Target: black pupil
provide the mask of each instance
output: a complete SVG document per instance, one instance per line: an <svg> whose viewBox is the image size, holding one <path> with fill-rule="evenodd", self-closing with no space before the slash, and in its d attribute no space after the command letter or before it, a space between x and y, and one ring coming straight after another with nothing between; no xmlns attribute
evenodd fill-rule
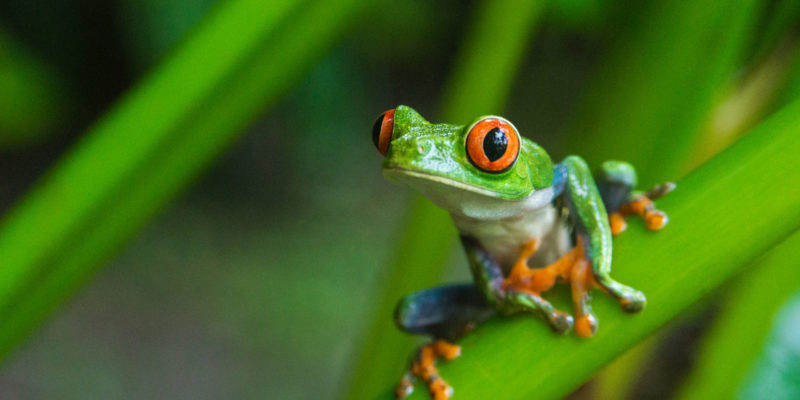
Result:
<svg viewBox="0 0 800 400"><path fill-rule="evenodd" d="M385 115L385 113L379 116L375 122L372 129L372 139L375 146L377 149L379 146L379 142L382 125L383 120Z"/></svg>
<svg viewBox="0 0 800 400"><path fill-rule="evenodd" d="M499 127L495 127L486 134L483 143L483 149L486 156L492 162L497 160L505 154L507 148L508 140L506 135Z"/></svg>

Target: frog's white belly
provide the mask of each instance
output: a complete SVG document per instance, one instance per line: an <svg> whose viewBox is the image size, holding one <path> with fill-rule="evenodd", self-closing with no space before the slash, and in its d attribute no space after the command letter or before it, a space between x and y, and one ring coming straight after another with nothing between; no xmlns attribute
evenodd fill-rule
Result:
<svg viewBox="0 0 800 400"><path fill-rule="evenodd" d="M540 243L538 251L529 261L530 267L543 267L553 262L569 250L570 245L568 228L553 205L548 204L539 208L525 211L522 215L509 218L488 220L472 218L451 214L456 226L461 234L476 238L486 250L494 256L506 271L518 260L522 246L531 239L538 239Z"/></svg>

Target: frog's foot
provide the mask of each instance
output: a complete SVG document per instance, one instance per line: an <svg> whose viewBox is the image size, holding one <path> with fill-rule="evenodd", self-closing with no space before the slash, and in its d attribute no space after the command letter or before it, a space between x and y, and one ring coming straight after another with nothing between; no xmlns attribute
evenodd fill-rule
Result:
<svg viewBox="0 0 800 400"><path fill-rule="evenodd" d="M510 304L509 308L515 311L521 309L539 312L549 324L556 333L565 333L571 329L574 321L572 316L564 312L557 310L546 300L540 294L550 289L555 283L557 276L556 267L549 270L531 269L527 264L528 259L535 253L538 248L539 243L535 238L524 243L520 256L506 279L504 279L503 286L506 291L506 301Z"/></svg>
<svg viewBox="0 0 800 400"><path fill-rule="evenodd" d="M641 292L618 282L611 278L606 274L593 274L594 285L598 287L606 293L618 300L625 312L632 313L641 311L646 305L646 296Z"/></svg>
<svg viewBox="0 0 800 400"><path fill-rule="evenodd" d="M531 311L539 313L548 323L554 332L561 334L568 332L573 326L574 321L572 316L567 313L557 310L546 300L538 293L527 288L516 286L516 287L506 287L506 300L512 312L521 311Z"/></svg>
<svg viewBox="0 0 800 400"><path fill-rule="evenodd" d="M631 313L635 313L641 311L645 307L646 303L646 298L642 292L629 288L629 292L619 300L622 307L624 311Z"/></svg>
<svg viewBox="0 0 800 400"><path fill-rule="evenodd" d="M561 333L567 332L574 324L577 333L584 337L592 335L597 326L596 319L591 315L588 304L588 291L594 283L592 276L590 264L586 261L580 237L578 245L549 266L537 269L532 269L527 266L527 260L535 251L537 243L533 241L527 243L523 248L520 258L503 284L510 293L515 293L520 300L535 304L536 308L542 311L545 317L555 331ZM573 296L577 311L575 319L571 316L565 313L554 309L551 304L542 298L542 294L552 288L559 279L569 282L572 286Z"/></svg>
<svg viewBox="0 0 800 400"><path fill-rule="evenodd" d="M447 360L451 360L460 356L461 348L442 339L437 339L431 344L421 347L411 364L408 370L401 379L396 388L396 398L400 399L410 395L413 391L413 385L416 378L421 378L428 386L430 393L434 400L444 400L448 399L452 396L453 392L452 388L439 376L436 366L436 362L437 358L443 358Z"/></svg>
<svg viewBox="0 0 800 400"><path fill-rule="evenodd" d="M653 200L660 198L672 191L677 186L673 183L669 182L668 183L657 185L650 191L627 202L622 204L618 212L613 213L609 216L612 234L616 235L625 230L626 226L624 218L626 216L635 214L644 219L646 227L651 230L661 230L669 221L668 217L663 211L656 209Z"/></svg>
<svg viewBox="0 0 800 400"><path fill-rule="evenodd" d="M676 184L672 182L665 182L667 183L659 184L655 185L650 191L644 195L652 200L656 200L666 195L671 192L676 188Z"/></svg>
<svg viewBox="0 0 800 400"><path fill-rule="evenodd" d="M517 264L504 282L505 287L512 293L523 293L528 295L528 301L537 301L545 303L537 306L542 310L550 310L548 321L559 332L559 326L563 327L573 325L577 334L583 337L590 337L595 333L598 323L591 311L589 291L597 287L616 298L626 311L633 312L640 310L644 307L645 299L643 294L631 288L621 284L606 276L596 278L590 262L584 252L583 237L579 236L575 247L549 266L538 269L523 268ZM574 318L554 310L546 301L541 298L541 294L554 286L555 282L560 279L569 283L575 310Z"/></svg>

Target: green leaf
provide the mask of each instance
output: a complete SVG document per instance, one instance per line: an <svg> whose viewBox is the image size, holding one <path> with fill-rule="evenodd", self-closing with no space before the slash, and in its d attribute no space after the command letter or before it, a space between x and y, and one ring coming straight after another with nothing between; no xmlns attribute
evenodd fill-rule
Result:
<svg viewBox="0 0 800 400"><path fill-rule="evenodd" d="M662 232L647 232L640 223L631 223L627 232L615 239L614 277L645 292L648 297L648 307L638 315L626 315L610 297L601 295L595 296L594 307L600 323L596 337L585 341L573 335L562 337L554 334L538 319L527 315L493 319L462 340L463 356L455 362L441 364L440 375L451 383L461 400L491 398L500 394L507 399L539 398L544 399L562 397L605 364L648 335L723 283L750 262L800 227L800 188L795 184L800 178L800 165L795 161L800 148L800 102L795 102L758 127L750 134L679 182L677 190L658 203L670 216L671 222ZM777 193L781 199L764 208L764 193ZM429 395L419 389L412 398L423 399ZM394 383L387 376L387 389Z"/></svg>
<svg viewBox="0 0 800 400"><path fill-rule="evenodd" d="M0 354L5 354L63 298L73 291L103 262L182 189L258 115L293 83L333 43L359 10L370 3L353 0L322 0L299 7L297 0L280 0L267 3L257 0L238 0L223 3L208 17L178 51L118 104L5 218L0 226L0 253L3 257L0 281Z"/></svg>
<svg viewBox="0 0 800 400"><path fill-rule="evenodd" d="M797 268L797 261L800 257L800 233L795 233L755 262L733 284L726 292L729 298L720 314L716 316L710 331L706 334L698 351L699 357L678 398L683 399L735 398L740 385L734 384L742 382L749 371L753 362L761 352L775 315L790 295L800 289L800 268Z"/></svg>

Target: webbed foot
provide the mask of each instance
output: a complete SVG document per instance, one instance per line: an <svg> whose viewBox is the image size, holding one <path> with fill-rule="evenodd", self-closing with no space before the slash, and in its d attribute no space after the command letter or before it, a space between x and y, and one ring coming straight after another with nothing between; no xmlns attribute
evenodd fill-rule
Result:
<svg viewBox="0 0 800 400"><path fill-rule="evenodd" d="M645 307L646 303L646 299L645 295L641 292L637 290L633 290L626 296L620 299L620 303L624 311L630 313L635 313L641 311Z"/></svg>
<svg viewBox="0 0 800 400"><path fill-rule="evenodd" d="M453 392L452 388L439 376L436 366L436 361L439 357L449 361L457 358L461 353L461 348L444 340L438 339L432 343L420 348L416 356L411 363L408 370L401 379L398 384L395 392L396 398L401 399L413 393L413 385L417 377L420 378L427 384L431 395L434 400L447 400L452 396Z"/></svg>
<svg viewBox="0 0 800 400"><path fill-rule="evenodd" d="M568 332L574 325L574 318L570 314L559 311L555 311L553 318L549 320L549 322L554 331L561 334Z"/></svg>
<svg viewBox="0 0 800 400"><path fill-rule="evenodd" d="M579 236L575 247L549 266L537 270L518 263L503 283L510 292L527 294L529 301L538 301L537 307L542 310L548 310L545 315L552 328L556 331L562 333L574 326L576 334L583 337L592 337L596 331L599 322L591 311L589 291L596 287L616 298L626 312L637 312L644 308L646 301L644 294L627 286L621 284L606 276L596 276L584 251L583 239ZM547 291L560 279L570 284L573 303L575 309L574 318L565 313L556 310L540 296ZM522 255L529 255L531 249L535 249L535 245L528 245L523 250Z"/></svg>
<svg viewBox="0 0 800 400"><path fill-rule="evenodd" d="M580 237L576 246L553 263L546 267L538 269L530 269L525 263L535 248L535 242L529 242L523 249L520 259L514 267L503 284L509 289L527 293L532 298L544 302L551 311L545 317L556 332L564 333L574 326L576 333L583 337L591 337L597 329L597 320L592 314L588 303L589 297L588 293L591 288L598 286L593 277L590 263L586 258ZM541 297L542 293L551 289L560 278L570 284L572 292L572 299L575 306L575 317L554 309Z"/></svg>
<svg viewBox="0 0 800 400"><path fill-rule="evenodd" d="M653 201L664 196L676 188L676 184L669 182L656 186L648 192L637 196L633 196L632 199L622 204L618 211L614 212L609 215L609 221L613 236L623 232L627 226L625 218L630 215L637 215L644 219L646 227L651 230L660 230L668 223L669 219L667 215L662 211L655 208Z"/></svg>
<svg viewBox="0 0 800 400"><path fill-rule="evenodd" d="M539 242L533 238L524 244L520 256L508 276L502 283L506 293L507 308L513 310L524 309L532 311L538 311L544 318L555 332L561 334L568 332L574 325L574 318L567 313L557 310L546 300L541 295L553 286L560 273L560 267L556 266L549 269L531 269L527 264L528 260L538 249ZM571 260L565 255L561 260L562 264Z"/></svg>

